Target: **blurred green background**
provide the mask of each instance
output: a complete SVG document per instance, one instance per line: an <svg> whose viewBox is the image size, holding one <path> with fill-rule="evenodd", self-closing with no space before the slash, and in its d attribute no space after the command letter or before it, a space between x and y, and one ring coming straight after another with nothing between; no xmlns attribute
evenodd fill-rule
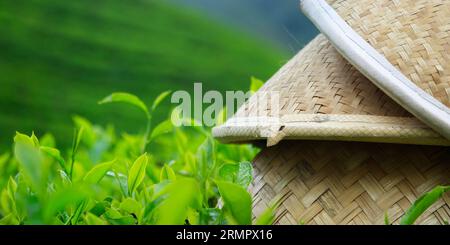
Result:
<svg viewBox="0 0 450 245"><path fill-rule="evenodd" d="M142 129L145 121L138 110L121 106L98 106L97 101L114 91L133 92L148 102L163 90L193 90L193 82L202 82L204 89L225 90L247 90L251 75L266 80L317 33L310 23L299 13L297 0L185 0L0 0L0 147L9 147L15 131L30 133L34 130L39 136L49 131L54 134L60 145L68 145L72 137L72 116L81 115L98 124L114 123L116 129L136 132ZM171 105L167 102L158 113L159 120L168 116Z"/></svg>

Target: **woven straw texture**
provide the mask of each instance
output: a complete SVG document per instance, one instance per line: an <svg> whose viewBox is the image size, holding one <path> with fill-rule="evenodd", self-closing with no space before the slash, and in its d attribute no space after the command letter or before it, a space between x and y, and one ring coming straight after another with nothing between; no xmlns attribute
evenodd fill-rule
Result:
<svg viewBox="0 0 450 245"><path fill-rule="evenodd" d="M249 101L247 105L238 110L235 117L263 116L281 116L293 114L344 114L390 116L403 116L412 117L409 113L382 92L341 56L324 36L320 34L303 49L264 85ZM262 99L269 98L275 91L279 94L280 102L275 115L267 103L261 103Z"/></svg>
<svg viewBox="0 0 450 245"><path fill-rule="evenodd" d="M448 107L450 107L450 0L369 0L362 3L358 0L326 0L350 26L370 44L382 54L395 66L414 83L440 101Z"/></svg>
<svg viewBox="0 0 450 245"><path fill-rule="evenodd" d="M323 35L319 35L273 76L269 81L238 110L234 117L225 124L213 130L214 136L224 142L233 142L269 138L268 145L273 145L284 139L318 139L353 140L357 141L420 144L446 145L450 143L424 124L416 119L374 85L354 67L343 58ZM329 114L331 117L322 117ZM269 102L276 100L275 104ZM368 121L371 123L362 123Z"/></svg>
<svg viewBox="0 0 450 245"><path fill-rule="evenodd" d="M255 217L259 216L277 196L280 200L281 204L277 212L275 224L383 224L386 212L391 223L397 224L405 212L418 197L438 185L450 184L450 148L435 146L397 145L389 144L344 142L308 141L285 141L274 147L264 149L254 161L256 178L250 190L254 193L253 204ZM417 220L416 224L443 224L450 219L450 195L446 194Z"/></svg>

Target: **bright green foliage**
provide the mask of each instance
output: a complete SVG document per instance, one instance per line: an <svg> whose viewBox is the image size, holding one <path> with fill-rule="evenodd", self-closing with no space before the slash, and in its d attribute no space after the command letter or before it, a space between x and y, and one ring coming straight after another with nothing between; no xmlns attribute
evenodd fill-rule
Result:
<svg viewBox="0 0 450 245"><path fill-rule="evenodd" d="M384 221L385 225L390 225L390 220L389 219L388 212L385 212L384 217Z"/></svg>
<svg viewBox="0 0 450 245"><path fill-rule="evenodd" d="M148 162L148 158L146 154L145 154L141 156L140 156L133 164L130 169L128 175L128 190L130 195L132 195L136 189L137 189L144 179L147 166Z"/></svg>
<svg viewBox="0 0 450 245"><path fill-rule="evenodd" d="M254 77L252 77L251 80L250 91L253 93L257 92L264 84L265 83L261 80Z"/></svg>
<svg viewBox="0 0 450 245"><path fill-rule="evenodd" d="M71 225L82 224L95 225L114 224L123 225L146 224L251 224L251 198L246 189L252 180L252 165L248 162L258 151L249 145L233 146L219 144L213 139L208 130L200 127L188 128L174 128L168 120L155 125L147 124L148 140L142 153L142 139L147 139L144 135L135 135L124 133L117 134L112 127L105 128L93 124L84 118L77 116L73 118L76 128L71 149L58 149L54 137L48 134L41 137L16 133L13 152L0 155L0 224L52 224ZM148 112L150 116L169 92L165 92L158 97L151 107L141 105L142 108L153 108ZM263 224L270 222L275 208L271 206L258 223ZM134 98L143 103L139 98L127 95L126 98ZM118 96L112 96L110 100L116 100Z"/></svg>
<svg viewBox="0 0 450 245"><path fill-rule="evenodd" d="M281 200L280 196L276 196L272 201L267 209L263 211L257 219L256 218L255 225L272 225L275 220L275 215L278 208L281 203L280 200Z"/></svg>
<svg viewBox="0 0 450 245"><path fill-rule="evenodd" d="M219 175L222 179L230 182L235 183L243 187L243 188L247 188L253 179L252 172L252 166L250 162L241 162L243 163L233 164L226 164L221 167L219 171Z"/></svg>
<svg viewBox="0 0 450 245"><path fill-rule="evenodd" d="M140 109L147 115L148 115L148 111L147 107L144 102L141 101L137 96L127 93L122 92L118 92L110 95L106 97L99 102L99 104L115 103L120 102L129 104L134 106Z"/></svg>
<svg viewBox="0 0 450 245"><path fill-rule="evenodd" d="M403 225L410 225L414 224L414 223L420 215L424 213L428 208L441 198L445 192L450 191L450 186L437 186L437 187L422 196L416 201L414 203L407 211L404 217L401 219L400 224Z"/></svg>
<svg viewBox="0 0 450 245"><path fill-rule="evenodd" d="M146 100L157 97L158 93L169 89L191 91L193 81L203 81L208 88L224 92L231 89L246 89L245 82L250 73L266 79L274 73L289 56L287 52L278 49L263 39L254 37L213 20L201 13L170 4L167 0L126 1L120 0L80 0L72 1L50 0L2 0L0 6L0 85L0 107L2 111L0 118L1 145L5 150L16 130L27 133L34 129L39 137L45 132L53 132L59 146L69 147L72 137L70 119L75 112L101 125L114 121L115 128L137 134L145 121L138 109L123 110L122 106L108 106L100 110L94 104L112 91L124 91L136 94ZM154 118L161 120L167 117L171 107L170 103L163 103Z"/></svg>
<svg viewBox="0 0 450 245"><path fill-rule="evenodd" d="M251 224L251 198L249 193L245 189L238 185L230 182L216 181L220 193L224 201L226 210L226 214L230 215L232 219L236 224L245 225Z"/></svg>
<svg viewBox="0 0 450 245"><path fill-rule="evenodd" d="M160 182L166 181L176 181L176 175L172 168L166 164L162 169L161 171L160 178Z"/></svg>
<svg viewBox="0 0 450 245"><path fill-rule="evenodd" d="M115 161L111 161L111 162L102 163L95 166L88 172L86 174L83 179L83 181L87 184L96 184L102 180L102 179L107 173L110 170L112 166Z"/></svg>

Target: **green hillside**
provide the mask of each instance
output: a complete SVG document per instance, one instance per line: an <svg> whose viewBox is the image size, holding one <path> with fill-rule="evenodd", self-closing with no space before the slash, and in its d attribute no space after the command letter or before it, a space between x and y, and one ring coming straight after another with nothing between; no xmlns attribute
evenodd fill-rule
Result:
<svg viewBox="0 0 450 245"><path fill-rule="evenodd" d="M72 134L72 116L78 114L98 123L114 122L117 128L137 132L145 121L138 112L127 107L113 106L98 107L97 100L114 91L125 91L134 93L149 101L162 90L192 89L194 82L203 82L205 89L227 90L247 88L249 77L253 75L266 79L287 59L281 52L262 42L209 20L195 12L168 5L163 1L141 0L125 1L121 0L71 1L49 0L0 0L0 145L9 144L15 131L44 133L49 131L55 134L59 141L69 142ZM163 110L158 117L167 116L169 110ZM165 104L166 109L171 105Z"/></svg>

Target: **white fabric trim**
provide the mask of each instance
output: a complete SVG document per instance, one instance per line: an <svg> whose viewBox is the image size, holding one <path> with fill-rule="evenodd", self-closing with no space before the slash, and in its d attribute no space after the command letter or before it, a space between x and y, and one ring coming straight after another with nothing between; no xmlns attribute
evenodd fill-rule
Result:
<svg viewBox="0 0 450 245"><path fill-rule="evenodd" d="M378 87L394 100L414 115L448 139L450 139L450 109L420 88L412 82L392 65L389 61L350 27L335 11L325 0L301 0L301 7L303 12L328 39L339 52L353 65Z"/></svg>

